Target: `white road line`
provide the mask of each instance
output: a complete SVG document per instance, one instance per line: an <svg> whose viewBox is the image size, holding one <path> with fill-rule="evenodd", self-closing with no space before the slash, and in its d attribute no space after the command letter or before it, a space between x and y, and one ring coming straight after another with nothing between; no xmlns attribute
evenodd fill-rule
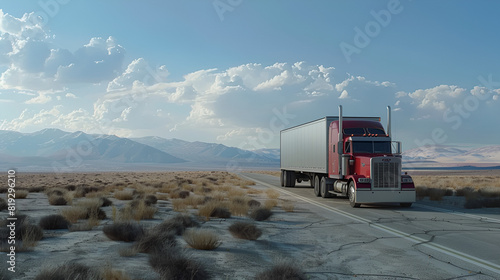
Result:
<svg viewBox="0 0 500 280"><path fill-rule="evenodd" d="M497 219L486 217L470 214L462 212L445 209L437 207L420 204L417 204L418 206L419 207L431 210L438 212L440 212L462 216L487 222L498 223L500 223L500 219Z"/></svg>
<svg viewBox="0 0 500 280"><path fill-rule="evenodd" d="M355 221L367 224L372 227L407 240L414 243L421 243L420 245L434 250L459 259L469 263L486 269L500 275L500 265L478 258L432 242L428 240L397 230L387 226L376 223L364 218L324 204L302 196L298 195L286 190L261 181L256 179L251 178L241 174L239 175L260 184L277 190L281 192L292 196L299 199L340 215L351 219Z"/></svg>

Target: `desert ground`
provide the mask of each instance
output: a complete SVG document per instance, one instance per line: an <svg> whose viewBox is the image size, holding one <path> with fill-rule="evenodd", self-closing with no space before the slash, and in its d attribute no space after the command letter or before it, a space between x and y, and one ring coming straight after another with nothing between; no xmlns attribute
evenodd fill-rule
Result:
<svg viewBox="0 0 500 280"><path fill-rule="evenodd" d="M410 279L441 279L461 277L467 279L495 279L487 274L468 269L458 269L453 265L437 262L411 246L402 253L403 257L394 258L398 249L389 236L371 232L367 237L365 226L350 222L342 223L304 201L231 173L219 171L191 171L187 172L69 173L16 173L16 226L14 234L8 229L10 212L0 205L2 259L7 260L12 255L8 237L13 236L16 242L15 255L15 273L8 270L10 266L5 260L0 268L0 279L253 279ZM500 175L489 173L481 180L471 180L467 174L414 175L414 179L420 193L419 201L465 209L469 201L474 201L474 208L491 208L499 197ZM421 260L407 272L400 271L401 262L416 259ZM365 253L357 257L350 248L356 245ZM2 200L7 201L8 187L0 188ZM280 174L266 171L264 176ZM348 232L341 232L339 228L349 228Z"/></svg>

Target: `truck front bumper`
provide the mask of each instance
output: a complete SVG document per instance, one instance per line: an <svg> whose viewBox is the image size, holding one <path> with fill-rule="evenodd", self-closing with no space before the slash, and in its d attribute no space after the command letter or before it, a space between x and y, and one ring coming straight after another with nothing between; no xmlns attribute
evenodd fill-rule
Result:
<svg viewBox="0 0 500 280"><path fill-rule="evenodd" d="M357 189L356 192L356 203L364 204L365 203L412 203L416 201L416 194L415 190L388 190L384 191L380 190L376 191L368 190L361 190Z"/></svg>

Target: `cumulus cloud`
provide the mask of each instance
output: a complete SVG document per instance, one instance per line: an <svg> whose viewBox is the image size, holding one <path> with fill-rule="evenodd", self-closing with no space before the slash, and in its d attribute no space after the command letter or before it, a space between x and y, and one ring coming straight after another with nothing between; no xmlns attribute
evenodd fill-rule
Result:
<svg viewBox="0 0 500 280"><path fill-rule="evenodd" d="M341 93L337 92L335 85L343 82L335 79L333 67L326 67L319 65L309 65L304 62L290 63L277 63L267 66L254 63L241 65L224 70L212 69L201 70L185 75L182 80L173 82L160 82L149 85L140 82L140 70L148 66L143 59L139 59L130 64L125 72L108 85L108 93L95 102L93 117L100 122L109 123L118 128L143 129L147 126L151 129L161 129L174 133L178 137L184 131L194 131L198 134L228 143L244 143L251 137L261 134L274 141L279 138L278 130L290 125L337 113L337 106L342 102L348 112L351 107L351 114L364 109L371 115L384 110L385 106L396 102L395 91L391 84L370 81L359 76L343 84Z"/></svg>
<svg viewBox="0 0 500 280"><path fill-rule="evenodd" d="M153 69L142 57L131 62L123 73L112 80L108 85L107 90L108 92L124 90L131 88L134 82L138 81L146 85L152 85L158 83L165 82L167 77L170 74L164 65L157 68L158 69Z"/></svg>
<svg viewBox="0 0 500 280"><path fill-rule="evenodd" d="M46 93L40 93L38 96L28 100L24 103L29 104L44 104L52 100L52 97Z"/></svg>
<svg viewBox="0 0 500 280"><path fill-rule="evenodd" d="M453 85L441 85L433 88L427 89L420 89L408 94L408 95L419 108L433 108L439 110L444 110L448 108L447 104L453 103L453 100L463 96L466 91L466 89Z"/></svg>
<svg viewBox="0 0 500 280"><path fill-rule="evenodd" d="M344 89L339 97L339 99L347 99L349 96L347 91L345 90Z"/></svg>
<svg viewBox="0 0 500 280"><path fill-rule="evenodd" d="M51 42L52 37L41 25L37 24L34 13L25 14L20 19L0 11L0 63L5 69L0 76L0 87L4 89L13 89L37 91L39 90L60 89L71 83L96 83L112 80L121 73L124 57L124 49L111 37L106 39L100 38L91 38L88 44L83 46L73 53L67 50L54 47Z"/></svg>

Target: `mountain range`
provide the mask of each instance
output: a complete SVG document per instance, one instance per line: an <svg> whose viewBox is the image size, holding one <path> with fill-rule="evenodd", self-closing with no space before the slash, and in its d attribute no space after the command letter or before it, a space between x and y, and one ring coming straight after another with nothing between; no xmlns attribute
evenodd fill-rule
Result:
<svg viewBox="0 0 500 280"><path fill-rule="evenodd" d="M236 167L257 168L263 169L268 168L278 169L280 160L280 149L264 149L251 151L219 144L195 141L191 142L178 139L167 139L153 136L138 138L123 138L112 135L94 134L88 134L80 131L74 132L67 132L57 129L44 129L33 133L23 133L12 131L0 130L0 168L18 168L30 171L50 171L54 170L67 171L122 170L157 170L174 169L178 170L193 169L228 169ZM453 145L440 145L413 149L403 152L403 161L405 166L435 166L500 165L500 145L486 146L478 148L470 148Z"/></svg>
<svg viewBox="0 0 500 280"><path fill-rule="evenodd" d="M14 167L29 170L43 170L58 169L62 171L138 169L156 167L167 165L183 169L191 167L198 168L202 166L223 167L228 164L275 166L279 166L279 151L269 150L250 151L218 144L199 142L190 142L177 139L166 139L158 137L148 137L128 139L111 135L89 134L80 131L74 132L67 132L57 129L43 129L43 130L31 133L23 133L12 131L0 130L0 167L10 168Z"/></svg>
<svg viewBox="0 0 500 280"><path fill-rule="evenodd" d="M475 148L453 145L436 145L434 146L429 146L417 148L405 151L403 154L403 161L409 164L416 164L451 165L474 165L478 166L483 165L483 166L487 165L491 166L496 165L500 165L500 145L492 145Z"/></svg>

